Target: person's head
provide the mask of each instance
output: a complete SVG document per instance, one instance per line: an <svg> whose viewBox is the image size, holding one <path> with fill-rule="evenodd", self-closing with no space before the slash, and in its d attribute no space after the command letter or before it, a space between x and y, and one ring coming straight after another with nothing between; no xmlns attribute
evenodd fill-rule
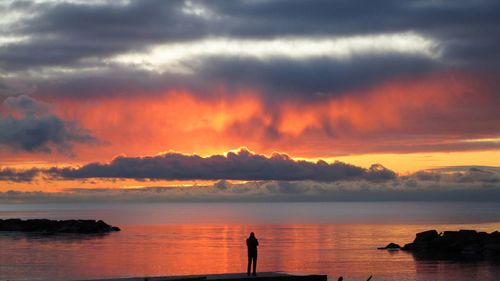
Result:
<svg viewBox="0 0 500 281"><path fill-rule="evenodd" d="M254 232L251 232L250 235L251 238L254 238L255 236Z"/></svg>
<svg viewBox="0 0 500 281"><path fill-rule="evenodd" d="M338 279L338 281L343 281L343 277L341 275Z"/></svg>

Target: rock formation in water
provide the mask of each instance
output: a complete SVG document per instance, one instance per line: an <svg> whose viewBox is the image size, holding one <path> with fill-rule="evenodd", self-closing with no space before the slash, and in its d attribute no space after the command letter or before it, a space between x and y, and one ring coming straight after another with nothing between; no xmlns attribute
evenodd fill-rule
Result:
<svg viewBox="0 0 500 281"><path fill-rule="evenodd" d="M405 245L401 249L406 251L410 251L420 258L439 259L500 259L500 232L496 231L491 233L479 232L472 230L446 231L439 233L435 230L430 230L416 234L417 235L413 242Z"/></svg>
<svg viewBox="0 0 500 281"><path fill-rule="evenodd" d="M377 249L384 250L384 249L391 250L399 250L401 248L400 245L394 243L390 243L384 247L380 247Z"/></svg>
<svg viewBox="0 0 500 281"><path fill-rule="evenodd" d="M0 231L34 232L45 233L70 233L93 234L101 234L116 231L120 231L120 228L108 224L101 220L60 220L38 219L30 219L26 220L16 219L8 219L4 220L0 219Z"/></svg>

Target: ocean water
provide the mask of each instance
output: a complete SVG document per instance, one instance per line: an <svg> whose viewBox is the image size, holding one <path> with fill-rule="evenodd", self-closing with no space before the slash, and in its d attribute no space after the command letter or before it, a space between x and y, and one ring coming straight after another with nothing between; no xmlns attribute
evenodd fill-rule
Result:
<svg viewBox="0 0 500 281"><path fill-rule="evenodd" d="M111 277L178 275L241 272L246 271L246 252L245 239L252 230L259 240L258 271L283 271L295 273L327 274L331 281L343 276L345 280L364 280L372 274L374 280L456 280L498 280L500 276L500 263L491 262L419 261L411 253L382 251L375 249L390 242L402 244L412 241L416 232L432 229L442 230L474 229L488 231L500 230L500 203L472 202L468 203L414 202L332 203L174 203L122 204L55 204L33 205L0 205L0 218L102 219L111 224L121 227L122 231L100 236L58 235L45 236L29 234L0 232L0 280L70 280Z"/></svg>

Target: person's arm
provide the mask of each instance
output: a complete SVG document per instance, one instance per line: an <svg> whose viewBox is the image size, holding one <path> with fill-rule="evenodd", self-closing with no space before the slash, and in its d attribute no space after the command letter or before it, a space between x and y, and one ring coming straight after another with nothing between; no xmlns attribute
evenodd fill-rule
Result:
<svg viewBox="0 0 500 281"><path fill-rule="evenodd" d="M259 245L258 239L255 239L256 246L260 246Z"/></svg>

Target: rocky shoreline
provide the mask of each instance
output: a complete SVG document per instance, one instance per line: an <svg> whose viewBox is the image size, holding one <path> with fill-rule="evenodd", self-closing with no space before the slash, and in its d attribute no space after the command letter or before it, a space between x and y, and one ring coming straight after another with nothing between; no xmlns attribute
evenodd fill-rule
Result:
<svg viewBox="0 0 500 281"><path fill-rule="evenodd" d="M500 232L496 231L491 233L481 232L473 230L446 231L439 233L435 230L430 230L418 233L413 242L406 244L402 247L392 242L385 247L382 247L377 249L395 250L399 249L411 252L420 258L429 259L470 259L474 260L491 259L500 260Z"/></svg>
<svg viewBox="0 0 500 281"><path fill-rule="evenodd" d="M30 219L26 220L16 219L0 219L0 231L30 232L41 233L68 233L91 234L102 234L116 231L120 231L120 228L108 224L101 220L60 220L38 219Z"/></svg>

